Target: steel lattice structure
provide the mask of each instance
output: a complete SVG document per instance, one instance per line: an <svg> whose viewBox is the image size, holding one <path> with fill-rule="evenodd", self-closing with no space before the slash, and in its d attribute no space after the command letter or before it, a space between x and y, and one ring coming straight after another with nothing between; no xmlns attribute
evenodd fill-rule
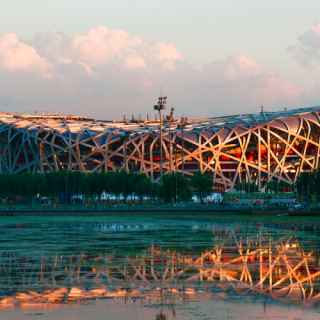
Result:
<svg viewBox="0 0 320 320"><path fill-rule="evenodd" d="M259 187L263 187L267 181L274 179L291 183L296 180L300 172L312 170L319 167L320 139L320 107L295 109L290 111L270 112L211 118L202 120L192 120L183 126L177 121L172 120L164 122L162 136L162 159L160 155L159 121L132 123L109 122L71 116L47 115L24 115L4 113L0 114L0 171L9 173L30 172L42 172L62 170L99 171L119 170L123 169L135 172L143 172L154 179L159 179L161 164L164 173L175 171L190 175L197 171L211 173L217 189L226 190L233 188L235 184L243 181L256 183Z"/></svg>

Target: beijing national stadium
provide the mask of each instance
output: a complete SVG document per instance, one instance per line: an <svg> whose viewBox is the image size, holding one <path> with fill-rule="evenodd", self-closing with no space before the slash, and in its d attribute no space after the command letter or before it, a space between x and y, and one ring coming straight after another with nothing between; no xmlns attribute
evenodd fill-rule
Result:
<svg viewBox="0 0 320 320"><path fill-rule="evenodd" d="M261 188L269 181L274 180L293 183L301 172L310 171L319 167L320 143L320 107L313 107L271 112L260 112L256 114L243 114L202 119L174 119L172 114L163 120L125 121L120 122L104 121L70 115L0 113L0 173L41 172L64 170L76 170L94 172L124 170L132 172L142 172L157 181L161 175L170 172L182 172L188 176L198 171L212 175L217 190L230 190L239 182L254 182Z"/></svg>

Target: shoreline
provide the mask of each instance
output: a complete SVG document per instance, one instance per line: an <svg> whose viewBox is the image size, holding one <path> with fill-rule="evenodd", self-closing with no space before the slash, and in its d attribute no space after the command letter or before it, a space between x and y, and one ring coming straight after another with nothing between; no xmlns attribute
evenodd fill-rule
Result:
<svg viewBox="0 0 320 320"><path fill-rule="evenodd" d="M203 213L215 215L219 215L223 214L230 215L246 215L253 216L257 215L262 216L320 216L320 209L290 210L286 208L255 208L249 207L243 208L221 207L151 207L145 207L129 207L89 208L30 208L0 208L0 217L7 216L62 216L75 215L106 216L112 214L151 214L182 214Z"/></svg>

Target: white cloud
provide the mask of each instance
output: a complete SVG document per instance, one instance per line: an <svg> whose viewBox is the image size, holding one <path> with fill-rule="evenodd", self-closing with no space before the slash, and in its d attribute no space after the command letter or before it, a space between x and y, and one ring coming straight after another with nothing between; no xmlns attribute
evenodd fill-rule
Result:
<svg viewBox="0 0 320 320"><path fill-rule="evenodd" d="M97 65L104 64L114 59L121 58L131 49L132 51L141 42L139 38L130 37L127 32L120 30L111 30L105 27L97 27L99 28L91 29L87 34L81 35L76 35L72 41L72 47L74 55L76 58L90 65Z"/></svg>
<svg viewBox="0 0 320 320"><path fill-rule="evenodd" d="M146 64L144 59L142 57L135 55L137 56L133 55L132 56L128 56L125 60L125 65L130 69L135 69L146 68Z"/></svg>
<svg viewBox="0 0 320 320"><path fill-rule="evenodd" d="M62 33L39 34L27 43L22 41L14 34L3 35L0 39L0 85L2 89L1 101L12 110L41 110L79 113L104 118L121 117L121 113L142 113L150 111L155 99L161 90L170 97L169 101L175 105L178 112L188 114L216 114L251 111L257 111L259 105L287 105L300 103L302 89L272 72L267 70L252 58L245 55L237 55L221 60L215 61L200 68L193 67L185 60L182 53L171 43L148 41L140 37L134 36L123 30L116 30L104 27L96 27L85 33L68 36ZM34 72L26 75L25 71Z"/></svg>
<svg viewBox="0 0 320 320"><path fill-rule="evenodd" d="M0 68L5 70L14 72L19 71L38 72L47 77L49 69L49 66L45 58L41 57L34 48L19 40L18 36L14 33L11 33L0 36Z"/></svg>
<svg viewBox="0 0 320 320"><path fill-rule="evenodd" d="M182 60L183 58L182 54L178 51L174 45L169 43L158 43L154 48L155 58L161 62L165 66L169 69L174 69L175 63L178 61Z"/></svg>
<svg viewBox="0 0 320 320"><path fill-rule="evenodd" d="M297 44L293 45L288 48L288 51L296 58L298 62L307 67L320 67L320 24L316 24L297 38Z"/></svg>
<svg viewBox="0 0 320 320"><path fill-rule="evenodd" d="M276 107L298 104L302 93L302 89L286 80L279 75L267 70L253 59L245 55L236 55L222 60L216 61L203 67L198 76L190 85L189 91L192 96L196 95L203 105L208 107L203 110L209 113L216 112L220 114L226 113L253 112L258 112L259 106L264 105L267 107L278 106ZM199 83L199 86L195 87L194 81Z"/></svg>

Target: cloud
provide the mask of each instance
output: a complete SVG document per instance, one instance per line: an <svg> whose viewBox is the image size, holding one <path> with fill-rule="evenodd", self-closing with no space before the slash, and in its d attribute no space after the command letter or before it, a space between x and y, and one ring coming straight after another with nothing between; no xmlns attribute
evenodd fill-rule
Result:
<svg viewBox="0 0 320 320"><path fill-rule="evenodd" d="M236 55L220 60L216 60L201 67L192 66L185 60L183 55L172 43L149 41L124 31L100 26L83 33L70 36L62 33L48 33L38 34L29 41L21 41L16 34L7 34L0 37L0 84L3 96L0 95L0 101L11 110L32 110L69 112L89 115L102 118L120 118L123 113L143 113L150 111L155 99L161 90L170 97L170 101L176 108L178 112L193 115L207 115L256 111L261 104L268 106L298 104L303 92L301 88L271 71L267 70L254 59L244 54Z"/></svg>
<svg viewBox="0 0 320 320"><path fill-rule="evenodd" d="M157 60L169 69L174 69L174 66L176 62L183 59L182 53L178 52L178 51L174 45L169 43L158 43L154 48L154 55Z"/></svg>
<svg viewBox="0 0 320 320"><path fill-rule="evenodd" d="M14 33L11 33L0 36L0 69L13 72L21 71L26 72L35 72L40 73L44 76L48 76L49 66L45 58L41 57L34 48L19 40L18 36Z"/></svg>
<svg viewBox="0 0 320 320"><path fill-rule="evenodd" d="M236 55L224 59L213 62L204 66L199 72L196 80L191 82L188 92L196 96L203 106L203 110L208 114L217 113L221 114L226 113L257 112L262 104L268 107L274 106L279 107L297 104L303 92L302 88L284 79L279 75L266 69L252 58L245 55ZM199 84L196 88L195 81Z"/></svg>
<svg viewBox="0 0 320 320"><path fill-rule="evenodd" d="M88 64L93 66L96 65L101 65L119 59L120 61L127 57L130 54L134 54L139 55L139 49L142 44L142 40L137 37L132 37L126 32L122 30L111 30L105 27L99 27L89 31L87 34L75 36L72 41L72 48L75 58Z"/></svg>
<svg viewBox="0 0 320 320"><path fill-rule="evenodd" d="M306 67L319 67L320 63L320 24L316 24L309 29L298 37L296 44L289 47L288 50L294 57L299 63Z"/></svg>
<svg viewBox="0 0 320 320"><path fill-rule="evenodd" d="M163 68L174 68L176 62L183 60L182 54L171 43L154 42L146 41L139 37L131 35L123 30L111 29L101 26L89 30L86 34L76 34L72 38L60 33L39 34L35 37L33 44L39 52L51 60L57 63L70 63L84 65L90 68L95 68L106 65L117 65L125 68L134 69L150 67L154 65Z"/></svg>

